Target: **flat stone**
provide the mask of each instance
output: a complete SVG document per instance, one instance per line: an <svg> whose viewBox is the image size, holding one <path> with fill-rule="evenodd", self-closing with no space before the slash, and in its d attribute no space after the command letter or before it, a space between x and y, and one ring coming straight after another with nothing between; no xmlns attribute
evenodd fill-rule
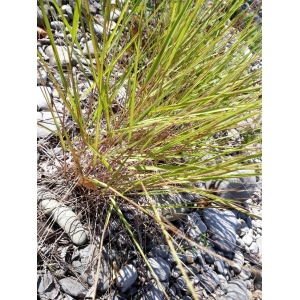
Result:
<svg viewBox="0 0 300 300"><path fill-rule="evenodd" d="M198 213L197 212L193 212L187 215L187 228L188 228L186 233L193 239L197 241L200 240L200 236L207 231L207 227L206 226L201 219Z"/></svg>
<svg viewBox="0 0 300 300"><path fill-rule="evenodd" d="M249 296L246 284L244 281L240 280L231 280L229 283L228 281L226 298L228 300L249 300Z"/></svg>
<svg viewBox="0 0 300 300"><path fill-rule="evenodd" d="M238 178L238 175L247 173L253 173L253 171L251 170L240 170L233 173L237 175L237 178L231 178L225 181L218 181L216 184L218 190L218 194L220 197L242 201L244 201L250 198L253 194L255 190L256 186L256 177L254 176L242 178Z"/></svg>
<svg viewBox="0 0 300 300"><path fill-rule="evenodd" d="M158 257L156 258L151 258L148 260L155 273L158 277L160 281L166 281L169 279L170 275L170 268L167 262L162 259L163 258Z"/></svg>
<svg viewBox="0 0 300 300"><path fill-rule="evenodd" d="M210 208L208 209L204 209L203 220L206 225L212 234L211 237L214 243L214 246L219 249L224 251L224 254L230 253L235 249L236 245L236 228L237 220L233 212L226 210L222 211L214 208Z"/></svg>
<svg viewBox="0 0 300 300"><path fill-rule="evenodd" d="M70 59L68 55L68 52L65 46L56 46L59 58L62 65L63 67L67 66L71 61L72 66L76 66L77 63L76 58L74 55L70 61ZM45 54L49 57L49 64L52 66L56 67L57 65L57 64L52 46L48 46L45 50Z"/></svg>
<svg viewBox="0 0 300 300"><path fill-rule="evenodd" d="M37 108L38 110L49 111L49 107L47 102L45 98L46 97L50 102L51 100L51 88L47 87L39 87L38 85L37 90Z"/></svg>
<svg viewBox="0 0 300 300"><path fill-rule="evenodd" d="M120 289L121 287L121 291L124 292L136 281L137 277L137 271L135 267L132 265L130 264L123 267L119 270L119 274L116 280L116 284Z"/></svg>
<svg viewBox="0 0 300 300"><path fill-rule="evenodd" d="M60 280L59 281L61 288L64 292L72 296L77 297L79 296L77 295L83 294L85 295L87 291L84 286L80 283L74 278L68 277L67 277Z"/></svg>

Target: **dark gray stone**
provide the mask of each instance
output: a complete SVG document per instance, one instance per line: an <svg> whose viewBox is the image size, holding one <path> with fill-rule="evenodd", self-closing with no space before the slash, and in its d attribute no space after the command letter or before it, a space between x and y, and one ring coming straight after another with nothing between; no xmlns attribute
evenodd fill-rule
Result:
<svg viewBox="0 0 300 300"><path fill-rule="evenodd" d="M149 254L149 258L150 257L154 258L159 257L165 260L166 259L169 257L169 249L167 245L160 245L155 247L154 247L150 250Z"/></svg>
<svg viewBox="0 0 300 300"><path fill-rule="evenodd" d="M59 281L61 288L64 292L72 296L77 297L79 296L77 295L83 294L85 295L87 291L85 287L80 283L76 280L76 278L67 277L60 280Z"/></svg>
<svg viewBox="0 0 300 300"><path fill-rule="evenodd" d="M120 289L121 287L121 291L124 292L136 281L137 277L137 272L136 268L132 265L129 264L121 268L119 272L119 275L116 280L116 284Z"/></svg>
<svg viewBox="0 0 300 300"><path fill-rule="evenodd" d="M237 178L231 178L226 181L220 181L216 183L216 184L218 191L219 196L224 198L237 200L242 201L244 201L250 198L253 194L255 190L256 186L256 177L254 176L242 178L242 177L238 178L239 175L253 173L253 171L251 170L240 170L233 173L237 175Z"/></svg>
<svg viewBox="0 0 300 300"><path fill-rule="evenodd" d="M197 278L198 277L200 281L200 285L206 290L209 292L213 293L215 291L219 284L220 279L219 278L217 274L218 273L216 273L210 269L208 271L203 274L197 274Z"/></svg>
<svg viewBox="0 0 300 300"><path fill-rule="evenodd" d="M203 214L204 222L212 234L211 239L213 240L215 247L220 249L224 251L224 254L231 253L235 249L236 245L236 232L237 220L233 212L226 210L222 211L214 208L208 208L210 209L205 209Z"/></svg>
<svg viewBox="0 0 300 300"><path fill-rule="evenodd" d="M158 277L160 281L166 281L169 279L170 273L170 268L167 262L161 258L159 257L155 258L151 258L148 260L155 273Z"/></svg>
<svg viewBox="0 0 300 300"><path fill-rule="evenodd" d="M139 299L148 300L164 300L166 299L163 292L157 283L155 282L151 287L149 291L141 298ZM167 289L168 283L161 283L165 290Z"/></svg>
<svg viewBox="0 0 300 300"><path fill-rule="evenodd" d="M224 274L224 267L225 269L224 263L221 259L217 259L214 263L214 265L215 271L219 273L220 274Z"/></svg>

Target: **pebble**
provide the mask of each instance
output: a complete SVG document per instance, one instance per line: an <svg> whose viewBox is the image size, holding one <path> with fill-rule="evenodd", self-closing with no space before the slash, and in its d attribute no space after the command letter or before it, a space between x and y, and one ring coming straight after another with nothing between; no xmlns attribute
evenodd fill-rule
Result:
<svg viewBox="0 0 300 300"><path fill-rule="evenodd" d="M97 36L102 36L104 32L104 30L103 26L102 26L99 24L93 23L93 27L94 31Z"/></svg>
<svg viewBox="0 0 300 300"><path fill-rule="evenodd" d="M54 278L50 272L49 271L45 274L39 275L37 277L37 290L39 294L47 297L47 299L54 299L58 296L59 292L59 288Z"/></svg>
<svg viewBox="0 0 300 300"><path fill-rule="evenodd" d="M67 51L66 47L62 46L56 46L57 50L60 61L63 67L68 65L70 63L70 59L68 55L68 51ZM48 46L45 50L45 54L49 57L49 64L56 67L57 65L56 58L55 60L54 52L52 46ZM71 63L74 67L77 64L75 56L71 58Z"/></svg>
<svg viewBox="0 0 300 300"><path fill-rule="evenodd" d="M116 9L110 13L110 19L116 22L121 14L121 11L118 9Z"/></svg>
<svg viewBox="0 0 300 300"><path fill-rule="evenodd" d="M119 270L119 274L116 280L116 284L121 290L123 292L127 291L128 288L136 281L137 277L137 271L135 267L132 265L130 264L123 267Z"/></svg>
<svg viewBox="0 0 300 300"><path fill-rule="evenodd" d="M223 261L219 259L217 259L214 263L214 265L215 271L221 274L224 274L224 269L225 267Z"/></svg>
<svg viewBox="0 0 300 300"><path fill-rule="evenodd" d="M249 248L250 253L254 254L258 254L259 252L259 248L256 242L252 242L252 243Z"/></svg>
<svg viewBox="0 0 300 300"><path fill-rule="evenodd" d="M63 22L59 21L52 21L50 24L51 28L59 31L64 29L64 27L65 27Z"/></svg>
<svg viewBox="0 0 300 300"><path fill-rule="evenodd" d="M226 291L227 290L226 296L225 296L227 300L249 300L249 296L248 292L250 293L247 289L246 283L244 281L240 280L233 280L229 282L228 283Z"/></svg>
<svg viewBox="0 0 300 300"><path fill-rule="evenodd" d="M231 265L232 271L233 269L234 273L239 274L241 271L242 267L244 263L244 256L242 252L238 251L236 251L233 259L233 263Z"/></svg>
<svg viewBox="0 0 300 300"><path fill-rule="evenodd" d="M38 70L37 71L37 85L45 85L47 80L47 78L48 76L46 71L41 69L40 69Z"/></svg>
<svg viewBox="0 0 300 300"><path fill-rule="evenodd" d="M196 251L193 251L187 250L186 249L185 254L187 258L187 263L191 264L192 263L196 260L198 255Z"/></svg>
<svg viewBox="0 0 300 300"><path fill-rule="evenodd" d="M211 239L213 240L215 247L220 249L224 251L224 254L230 253L235 249L236 245L236 228L237 220L233 212L228 210L223 211L213 208L204 209L203 216L203 220L206 225L212 234Z"/></svg>
<svg viewBox="0 0 300 300"><path fill-rule="evenodd" d="M164 300L165 298L164 294L160 287L156 282L151 286L151 287L149 291L145 294L143 298L139 298L142 300ZM165 290L167 288L168 284L169 283L163 283L163 282L161 283Z"/></svg>
<svg viewBox="0 0 300 300"><path fill-rule="evenodd" d="M68 3L67 5L63 5L62 7L62 11L67 14L68 17L71 21L73 18L73 13L72 8Z"/></svg>
<svg viewBox="0 0 300 300"><path fill-rule="evenodd" d="M206 232L207 231L207 227L206 226L201 219L198 213L197 212L193 212L187 215L187 228L188 228L186 232L193 240L197 241L201 240L200 239L201 234Z"/></svg>
<svg viewBox="0 0 300 300"><path fill-rule="evenodd" d="M41 9L40 10L39 6L37 6L37 26L39 27L43 27L45 26L44 21L43 15Z"/></svg>
<svg viewBox="0 0 300 300"><path fill-rule="evenodd" d="M61 288L64 292L72 296L77 297L81 294L83 294L85 295L87 291L85 287L74 278L70 277L67 277L60 280L59 281Z"/></svg>
<svg viewBox="0 0 300 300"><path fill-rule="evenodd" d="M83 50L83 54L87 56L89 55L89 52L90 54L93 58L95 54L93 45L93 41L91 40L89 40L84 46Z"/></svg>
<svg viewBox="0 0 300 300"><path fill-rule="evenodd" d="M218 286L220 281L219 276L215 272L210 269L209 270L202 275L203 274L197 274L197 278L198 277L200 281L200 285L209 292L214 292L215 290Z"/></svg>
<svg viewBox="0 0 300 300"><path fill-rule="evenodd" d="M253 238L252 237L249 233L248 231L248 234L244 235L242 239L244 241L245 245L249 247L252 243L253 242Z"/></svg>
<svg viewBox="0 0 300 300"><path fill-rule="evenodd" d="M213 255L209 253L204 251L204 258L206 262L206 263L211 264L213 264L215 261L215 256L213 256ZM213 252L215 252L213 248L211 246L207 248L209 249L207 250L209 250Z"/></svg>
<svg viewBox="0 0 300 300"><path fill-rule="evenodd" d="M109 287L111 283L110 277L111 279L112 277L112 267L109 262L108 255L106 249L103 248L101 259L100 269L99 274L99 279L97 285L97 291L101 292L101 293L106 291Z"/></svg>
<svg viewBox="0 0 300 300"><path fill-rule="evenodd" d="M253 194L255 190L256 184L256 179L255 175L250 177L240 178L231 178L226 181L220 181L216 183L218 191L219 196L224 198L237 200L242 201L244 201L250 198ZM233 173L234 174L238 175L246 173L253 173L253 171L251 170L241 170Z"/></svg>
<svg viewBox="0 0 300 300"><path fill-rule="evenodd" d="M152 196L152 199L155 205L158 206L178 205L182 205L185 202L182 196L179 193L175 194L168 193L164 194L161 194ZM169 221L174 221L185 216L187 209L183 207L170 207L166 208L158 209L162 214Z"/></svg>
<svg viewBox="0 0 300 300"><path fill-rule="evenodd" d="M170 275L170 268L167 262L162 259L163 258L158 257L156 258L151 258L148 260L155 273L158 277L160 281L167 281Z"/></svg>
<svg viewBox="0 0 300 300"><path fill-rule="evenodd" d="M168 246L164 245L158 245L160 246L153 247L148 254L149 256L150 257L155 258L159 257L165 260L166 259L168 259L169 255L169 250ZM181 256L183 256L182 254Z"/></svg>
<svg viewBox="0 0 300 300"><path fill-rule="evenodd" d="M50 102L51 100L51 88L47 87L46 88L40 87L38 85L37 90L37 108L38 110L49 111L48 103L47 102L45 98L46 97Z"/></svg>
<svg viewBox="0 0 300 300"><path fill-rule="evenodd" d="M222 274L218 274L219 279L219 283L220 287L222 290L226 290L228 284L226 279Z"/></svg>

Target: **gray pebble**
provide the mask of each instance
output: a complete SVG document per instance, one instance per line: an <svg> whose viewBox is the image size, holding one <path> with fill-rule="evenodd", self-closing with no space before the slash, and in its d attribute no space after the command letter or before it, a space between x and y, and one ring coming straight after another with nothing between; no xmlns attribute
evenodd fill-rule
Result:
<svg viewBox="0 0 300 300"><path fill-rule="evenodd" d="M60 21L52 21L50 24L51 28L60 31L58 30L63 30L65 26L64 27L64 23Z"/></svg>
<svg viewBox="0 0 300 300"><path fill-rule="evenodd" d="M232 252L236 246L236 234L237 220L233 212L228 210L221 211L217 209L213 209L209 208L210 209L204 209L203 216L203 220L206 225L212 234L212 239L216 248L224 251L224 254Z"/></svg>
<svg viewBox="0 0 300 300"><path fill-rule="evenodd" d="M158 277L160 281L167 281L170 275L170 268L167 262L162 259L163 258L158 257L156 258L151 258L148 260L155 273Z"/></svg>
<svg viewBox="0 0 300 300"><path fill-rule="evenodd" d="M96 35L98 36L102 36L104 32L104 28L99 24L97 24L93 23L93 28L95 32Z"/></svg>
<svg viewBox="0 0 300 300"><path fill-rule="evenodd" d="M60 280L59 281L61 288L64 292L72 296L77 297L78 297L79 294L86 294L87 291L84 286L80 283L74 278L68 277L67 277Z"/></svg>
<svg viewBox="0 0 300 300"><path fill-rule="evenodd" d="M224 274L224 269L225 267L223 261L219 259L217 259L214 263L214 265L215 271L219 273L220 274Z"/></svg>
<svg viewBox="0 0 300 300"><path fill-rule="evenodd" d="M259 248L256 242L252 242L252 243L249 248L250 253L254 254L258 254L259 252Z"/></svg>
<svg viewBox="0 0 300 300"><path fill-rule="evenodd" d="M197 274L197 276L200 280L200 285L209 292L214 292L218 286L220 280L217 274L213 271L209 269L208 271L203 274Z"/></svg>
<svg viewBox="0 0 300 300"><path fill-rule="evenodd" d="M252 236L249 234L249 231L248 234L244 235L243 238L242 238L246 246L248 246L248 247L252 244L253 240Z"/></svg>
<svg viewBox="0 0 300 300"><path fill-rule="evenodd" d="M121 287L121 291L124 292L136 281L137 277L137 271L135 267L132 265L130 264L123 267L119 270L119 274L116 280L116 284L120 289Z"/></svg>
<svg viewBox="0 0 300 300"><path fill-rule="evenodd" d="M206 226L201 219L198 213L197 212L193 212L187 215L187 231L186 233L193 239L197 241L200 240L200 236L201 234L206 232L207 231L207 227Z"/></svg>
<svg viewBox="0 0 300 300"><path fill-rule="evenodd" d="M234 273L239 274L241 271L242 267L244 263L244 257L242 252L238 251L236 251L233 259L233 264L232 262L231 267L234 272Z"/></svg>
<svg viewBox="0 0 300 300"><path fill-rule="evenodd" d="M149 257L150 257L154 258L159 257L165 260L166 259L169 257L169 250L168 246L164 245L160 245L151 249L149 253Z"/></svg>
<svg viewBox="0 0 300 300"><path fill-rule="evenodd" d="M51 89L48 87L39 87L38 85L37 90L37 108L38 110L49 111L49 110L48 104L45 98L46 97L50 102L51 100Z"/></svg>

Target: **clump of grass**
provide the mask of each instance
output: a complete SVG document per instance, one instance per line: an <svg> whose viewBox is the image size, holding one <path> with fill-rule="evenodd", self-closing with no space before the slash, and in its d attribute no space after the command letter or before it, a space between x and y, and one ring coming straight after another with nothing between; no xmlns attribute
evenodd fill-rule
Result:
<svg viewBox="0 0 300 300"><path fill-rule="evenodd" d="M122 12L112 32L107 31L110 20L110 13L114 8L109 1L100 1L104 21L102 38L96 35L93 25L96 21L89 10L88 1L76 1L73 22L69 23L58 5L52 2L65 27L64 35L69 57L75 57L84 80L89 85L83 96L78 89L79 81L71 63L64 68L58 55L54 37L41 0L41 7L50 41L55 53L59 82L40 54L40 59L63 102L65 115L57 120L57 131L65 156L70 156L69 164L64 163L61 175L66 176L93 194L110 200L117 213L119 205L116 199L123 199L153 218L161 228L166 240L170 242L170 235L165 229L167 225L153 204L145 203L146 208L132 200L133 195L144 195L150 202L153 193L186 191L198 193L210 201L211 205L241 209L233 200L219 198L211 192L197 188L194 183L228 178L236 170L254 170L259 176L261 167L255 158L261 158L261 150L254 146L261 142L260 122L256 123L255 133L246 127L240 133L246 137L240 144L233 144L220 133L236 128L245 119L259 117L261 113L261 69L250 73L250 67L261 55L261 25L247 21L244 27L240 28L240 13L235 17L235 13L243 1L216 1L209 7L205 1L160 1L151 6L145 0L127 1L122 5L117 5ZM80 31L86 42L92 41L94 54L83 55L83 50L76 36ZM196 298L191 284L187 284L192 294ZM55 105L50 109L55 115ZM119 96L122 91L123 97L121 102ZM168 242L171 249L174 244Z"/></svg>

